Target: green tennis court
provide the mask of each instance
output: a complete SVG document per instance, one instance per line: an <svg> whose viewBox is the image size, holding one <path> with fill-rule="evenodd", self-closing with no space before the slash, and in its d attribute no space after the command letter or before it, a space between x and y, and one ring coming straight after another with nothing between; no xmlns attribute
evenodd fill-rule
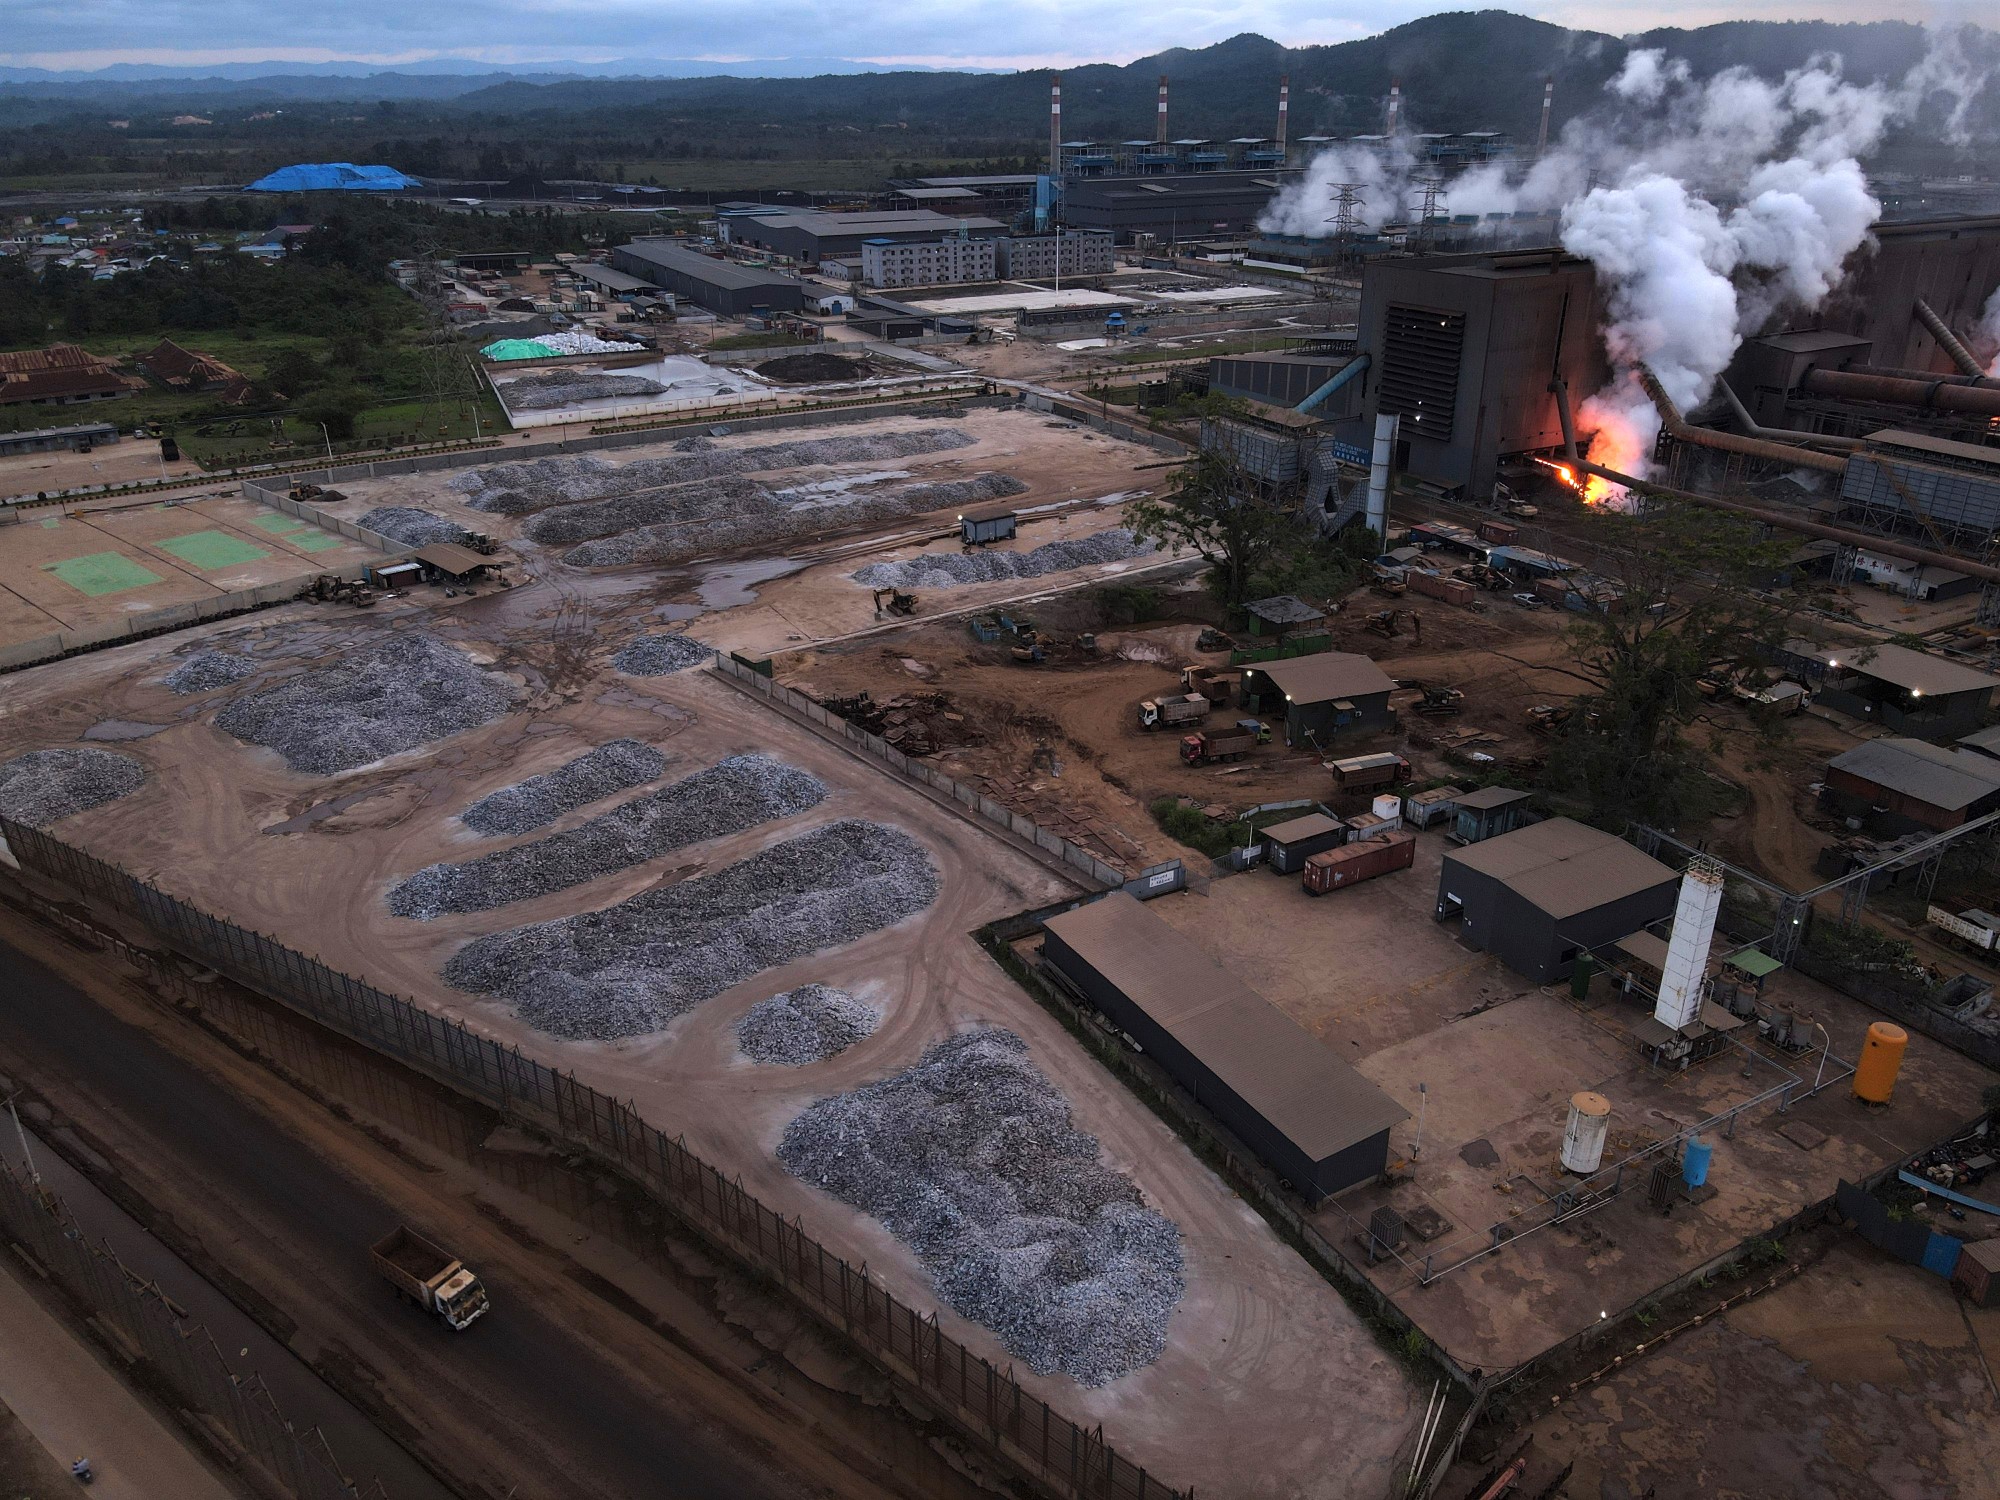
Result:
<svg viewBox="0 0 2000 1500"><path fill-rule="evenodd" d="M150 586L162 582L162 577L122 554L108 551L75 557L43 565L43 569L84 595L94 597Z"/></svg>
<svg viewBox="0 0 2000 1500"><path fill-rule="evenodd" d="M269 552L233 535L214 529L158 541L153 544L199 571L209 571L256 562L270 556Z"/></svg>

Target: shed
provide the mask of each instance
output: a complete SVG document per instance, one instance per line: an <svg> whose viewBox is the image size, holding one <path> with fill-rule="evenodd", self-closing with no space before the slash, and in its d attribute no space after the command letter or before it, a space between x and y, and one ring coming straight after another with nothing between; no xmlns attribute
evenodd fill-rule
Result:
<svg viewBox="0 0 2000 1500"><path fill-rule="evenodd" d="M1457 844L1470 845L1510 832L1532 821L1529 792L1501 787L1487 787L1460 795L1456 800L1456 811L1450 836Z"/></svg>
<svg viewBox="0 0 2000 1500"><path fill-rule="evenodd" d="M1353 653L1327 652L1246 667L1242 685L1243 705L1268 718L1282 719L1288 746L1314 745L1338 733L1390 727L1395 722L1388 701L1395 684L1370 658Z"/></svg>
<svg viewBox="0 0 2000 1500"><path fill-rule="evenodd" d="M1895 733L1935 742L1953 740L1981 728L1993 706L1994 689L2000 688L2000 678L1948 658L1887 643L1869 642L1823 646L1797 640L1787 642L1778 656L1787 672L1815 689L1819 705L1878 723Z"/></svg>
<svg viewBox="0 0 2000 1500"><path fill-rule="evenodd" d="M1965 1242L1953 1272L1952 1283L1974 1307L1989 1308L2000 1302L2000 1238Z"/></svg>
<svg viewBox="0 0 2000 1500"><path fill-rule="evenodd" d="M973 545L1011 539L1017 535L1018 515L1015 509L1005 504L996 504L965 511L958 516L962 539L965 544Z"/></svg>
<svg viewBox="0 0 2000 1500"><path fill-rule="evenodd" d="M1897 834L1920 830L1944 831L2000 808L2000 760L1965 749L1950 749L1918 739L1898 737L1869 740L1829 760L1824 777L1822 802L1839 817L1866 820L1876 833Z"/></svg>
<svg viewBox="0 0 2000 1500"><path fill-rule="evenodd" d="M412 586L422 580L423 569L420 563L406 561L373 567L370 571L374 581L384 588L406 587Z"/></svg>
<svg viewBox="0 0 2000 1500"><path fill-rule="evenodd" d="M1312 1202L1377 1177L1386 1169L1390 1130L1409 1113L1328 1047L1251 989L1178 930L1124 892L1116 892L1047 921L1042 956L1058 978L1130 1035L1218 1120Z"/></svg>
<svg viewBox="0 0 2000 1500"><path fill-rule="evenodd" d="M1273 872L1287 875L1300 873L1311 856L1342 844L1347 840L1348 829L1344 823L1320 813L1313 813L1267 827L1261 833L1268 850L1268 861Z"/></svg>
<svg viewBox="0 0 2000 1500"><path fill-rule="evenodd" d="M1293 595L1281 595L1250 602L1244 606L1247 618L1246 630L1253 636L1272 638L1323 633L1325 628L1324 612Z"/></svg>
<svg viewBox="0 0 2000 1500"><path fill-rule="evenodd" d="M1679 880L1674 871L1614 835L1562 818L1553 818L1446 854L1441 867L1436 918L1459 923L1461 939L1474 948L1493 952L1517 972L1541 984L1565 978L1579 952L1607 947L1674 912Z"/></svg>
<svg viewBox="0 0 2000 1500"><path fill-rule="evenodd" d="M1458 798L1465 794L1461 788L1454 785L1406 795L1403 806L1403 820L1413 828L1426 829L1436 823L1455 819Z"/></svg>
<svg viewBox="0 0 2000 1500"><path fill-rule="evenodd" d="M515 559L503 554L483 554L457 543L436 543L418 549L413 556L425 568L425 576L432 580L441 579L456 582L485 576L488 571L504 567Z"/></svg>

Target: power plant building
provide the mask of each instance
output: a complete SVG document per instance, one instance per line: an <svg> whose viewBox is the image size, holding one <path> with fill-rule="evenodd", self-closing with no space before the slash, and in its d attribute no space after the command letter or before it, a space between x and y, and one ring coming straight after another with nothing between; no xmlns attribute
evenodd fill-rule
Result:
<svg viewBox="0 0 2000 1500"><path fill-rule="evenodd" d="M1671 869L1614 835L1564 818L1553 818L1446 854L1442 862L1436 910L1438 922L1457 922L1461 938L1469 947L1494 953L1520 975L1541 984L1566 978L1578 955L1618 941L1675 912L1679 878Z"/></svg>
<svg viewBox="0 0 2000 1500"><path fill-rule="evenodd" d="M1062 188L1061 217L1068 227L1106 231L1128 241L1134 234L1148 234L1161 241L1199 240L1217 235L1241 235L1250 231L1279 188L1298 174L1270 171L1239 172L1217 171L1175 175L1067 177Z"/></svg>
<svg viewBox="0 0 2000 1500"><path fill-rule="evenodd" d="M729 243L759 249L814 268L828 261L860 257L868 241L920 242L936 241L950 237L993 238L1005 233L1007 226L998 220L984 217L957 218L926 209L872 213L836 213L813 210L779 210L718 216L719 231Z"/></svg>
<svg viewBox="0 0 2000 1500"><path fill-rule="evenodd" d="M1381 1176L1387 1165L1390 1130L1409 1113L1328 1047L1130 895L1116 892L1046 921L1042 958L1060 981L1127 1033L1208 1111L1312 1202Z"/></svg>

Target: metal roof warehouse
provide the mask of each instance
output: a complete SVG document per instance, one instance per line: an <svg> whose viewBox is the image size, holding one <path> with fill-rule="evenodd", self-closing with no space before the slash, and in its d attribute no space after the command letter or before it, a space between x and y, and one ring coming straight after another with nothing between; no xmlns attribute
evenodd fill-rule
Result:
<svg viewBox="0 0 2000 1500"><path fill-rule="evenodd" d="M784 312L801 310L804 286L797 279L766 268L744 266L695 252L667 239L640 239L612 251L613 267L716 313L740 315L759 308Z"/></svg>
<svg viewBox="0 0 2000 1500"><path fill-rule="evenodd" d="M1386 1168L1389 1130L1409 1113L1315 1037L1233 975L1183 934L1121 891L1055 917L1045 923L1044 958L1076 991L1132 1036L1221 1122L1313 1201L1378 1176Z"/></svg>

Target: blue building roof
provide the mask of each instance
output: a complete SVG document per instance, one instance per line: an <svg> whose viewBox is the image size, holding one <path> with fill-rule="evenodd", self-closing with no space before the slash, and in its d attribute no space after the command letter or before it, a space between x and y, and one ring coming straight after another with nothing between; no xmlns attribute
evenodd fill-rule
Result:
<svg viewBox="0 0 2000 1500"><path fill-rule="evenodd" d="M418 181L390 167L379 165L359 166L349 163L322 163L318 164L296 164L282 168L248 185L248 191L291 192L348 190L375 191L393 191L420 186Z"/></svg>

